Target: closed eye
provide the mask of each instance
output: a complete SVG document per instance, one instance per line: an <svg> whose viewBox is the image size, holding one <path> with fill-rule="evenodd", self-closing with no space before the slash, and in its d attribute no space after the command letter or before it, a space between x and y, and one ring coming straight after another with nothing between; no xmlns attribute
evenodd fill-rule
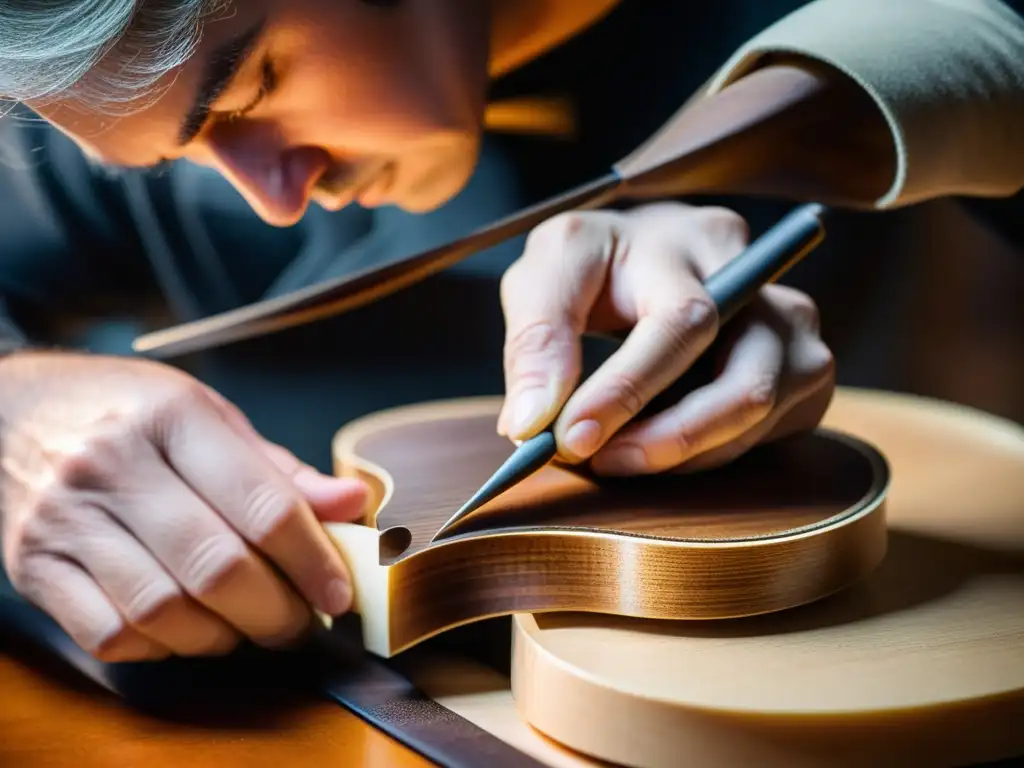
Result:
<svg viewBox="0 0 1024 768"><path fill-rule="evenodd" d="M277 86L276 70L269 56L261 61L261 84L258 92L250 102L241 108L229 111L211 111L210 116L213 122L218 123L232 122L245 116L257 108L266 98L272 94Z"/></svg>

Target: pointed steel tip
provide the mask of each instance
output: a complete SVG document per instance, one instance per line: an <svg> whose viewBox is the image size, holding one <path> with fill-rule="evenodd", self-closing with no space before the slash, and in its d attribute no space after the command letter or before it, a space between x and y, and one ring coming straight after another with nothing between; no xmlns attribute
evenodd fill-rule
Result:
<svg viewBox="0 0 1024 768"><path fill-rule="evenodd" d="M501 466L445 524L431 538L430 543L433 543L459 522L481 507L538 470L555 456L557 448L553 433L543 432L538 435L518 444L515 450Z"/></svg>
<svg viewBox="0 0 1024 768"><path fill-rule="evenodd" d="M434 534L431 538L428 543L434 543L446 533L447 533L451 526L450 524L446 524Z"/></svg>
<svg viewBox="0 0 1024 768"><path fill-rule="evenodd" d="M462 506L463 507L447 520L431 539L429 543L433 543L444 534L446 533L459 522L474 511L475 507L471 506L472 499Z"/></svg>

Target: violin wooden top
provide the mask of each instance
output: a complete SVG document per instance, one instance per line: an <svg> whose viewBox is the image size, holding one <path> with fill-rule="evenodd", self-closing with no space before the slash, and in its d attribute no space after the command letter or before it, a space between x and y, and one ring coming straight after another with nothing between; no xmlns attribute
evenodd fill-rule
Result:
<svg viewBox="0 0 1024 768"><path fill-rule="evenodd" d="M821 431L762 447L719 471L600 481L551 464L461 522L451 534L431 544L434 533L512 452L513 446L494 432L501 399L481 398L402 407L361 419L339 431L334 446L337 473L361 475L375 488L366 525L332 524L327 526L354 573L356 610L363 620L364 641L373 652L389 657L443 630L472 621L506 613L576 610L651 618L721 618L769 612L816 600L860 579L877 565L885 551L884 509L889 470L883 457L869 445L841 433Z"/></svg>
<svg viewBox="0 0 1024 768"><path fill-rule="evenodd" d="M513 684L520 713L541 732L588 754L629 765L676 766L680 757L703 766L967 765L1024 754L1024 488L1024 429L972 411L911 398L845 391L834 403L825 424L847 429L881 446L894 470L888 502L889 548L883 564L863 580L838 594L809 605L770 615L714 622L656 622L571 613L515 616Z"/></svg>
<svg viewBox="0 0 1024 768"><path fill-rule="evenodd" d="M888 479L882 456L840 434L823 432L764 447L719 470L697 474L618 479L589 477L552 464L474 513L455 529L461 535L528 529L586 530L697 542L733 542L763 539L817 527L877 499ZM459 400L395 409L380 417L369 417L342 431L335 445L341 466L360 460L366 470L376 474L387 494L374 518L381 532L400 525L410 530L409 547L394 561L426 549L438 527L468 498L513 451L513 444L495 433L497 398Z"/></svg>

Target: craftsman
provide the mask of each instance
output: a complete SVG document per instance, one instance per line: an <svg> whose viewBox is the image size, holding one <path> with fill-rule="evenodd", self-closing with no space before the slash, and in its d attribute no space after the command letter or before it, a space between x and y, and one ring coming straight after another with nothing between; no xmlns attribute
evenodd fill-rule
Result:
<svg viewBox="0 0 1024 768"><path fill-rule="evenodd" d="M202 317L435 245L598 173L642 141L703 84L714 91L780 52L837 67L868 89L894 144L891 183L863 207L883 209L948 195L1011 196L1024 182L1024 18L1000 0L819 0L812 2L619 3L612 0L246 0L68 0L44 4L6 3L0 14L0 91L12 106L0 129L4 163L0 168L0 291L6 306L6 355L0 363L3 558L13 587L53 616L85 650L111 661L227 652L244 636L270 647L288 642L307 627L310 604L333 615L347 611L352 597L343 565L316 522L357 517L366 495L360 484L327 476L330 434L353 416L402 402L506 389L507 400L497 427L511 438L539 429L565 404L557 429L563 453L610 474L699 469L731 460L754 444L818 424L834 387L833 365L808 296L789 287L772 286L722 343L719 377L650 423L625 423L716 338L717 324L699 279L738 252L748 238L744 218L724 208L673 203L555 218L532 233L368 308L327 322L199 355L174 367L129 357L122 336L146 327ZM546 88L574 97L582 136L575 144L527 133L548 113L522 100ZM578 377L581 332L633 328L631 339L568 399ZM77 319L117 319L79 335Z"/></svg>

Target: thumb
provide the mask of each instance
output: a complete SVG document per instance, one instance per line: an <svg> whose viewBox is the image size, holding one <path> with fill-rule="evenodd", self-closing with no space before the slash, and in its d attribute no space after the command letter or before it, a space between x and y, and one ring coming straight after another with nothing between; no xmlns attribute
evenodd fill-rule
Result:
<svg viewBox="0 0 1024 768"><path fill-rule="evenodd" d="M240 409L211 387L205 387L215 405L229 423L270 459L279 470L288 477L308 502L316 517L322 522L346 522L363 517L370 490L362 481L352 478L340 478L322 474L313 467L301 461L287 449L269 441L259 434Z"/></svg>
<svg viewBox="0 0 1024 768"><path fill-rule="evenodd" d="M506 396L498 421L498 431L512 439L521 440L531 437L551 423L578 382L582 365L581 337L586 328L588 317L603 288L615 238L615 214L604 212L559 215L539 226L529 236L524 253L506 272L501 282L501 303L505 318L504 369Z"/></svg>
<svg viewBox="0 0 1024 768"><path fill-rule="evenodd" d="M262 439L263 451L280 470L288 476L299 491L308 501L316 517L322 522L347 522L355 520L363 516L369 496L368 487L361 481L354 478L335 477L321 473L313 467L301 461L285 448Z"/></svg>

